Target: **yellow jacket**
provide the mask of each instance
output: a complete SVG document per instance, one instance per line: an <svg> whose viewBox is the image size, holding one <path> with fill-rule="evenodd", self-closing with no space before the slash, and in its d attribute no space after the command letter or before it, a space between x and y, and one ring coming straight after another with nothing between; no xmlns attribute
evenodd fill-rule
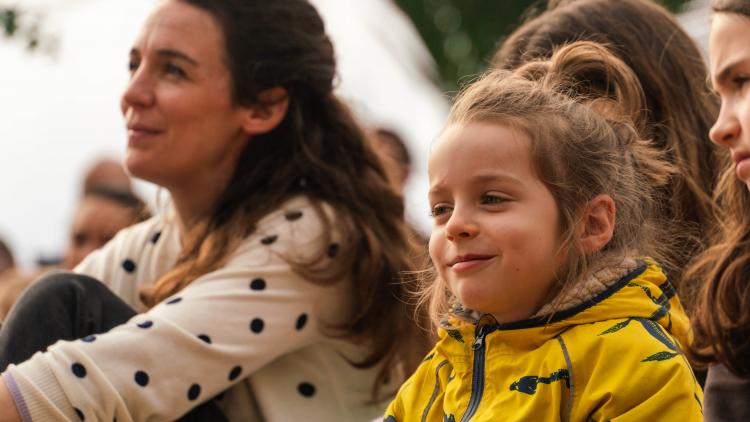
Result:
<svg viewBox="0 0 750 422"><path fill-rule="evenodd" d="M657 265L640 261L638 267L586 302L555 314L551 320L545 317L501 325L487 314L474 324L453 319L449 328L440 330L440 339L418 369L402 386L386 413L385 422L437 421L441 422L522 421L669 421L687 422L702 420L702 391L679 348L688 342L688 320L672 288Z"/></svg>

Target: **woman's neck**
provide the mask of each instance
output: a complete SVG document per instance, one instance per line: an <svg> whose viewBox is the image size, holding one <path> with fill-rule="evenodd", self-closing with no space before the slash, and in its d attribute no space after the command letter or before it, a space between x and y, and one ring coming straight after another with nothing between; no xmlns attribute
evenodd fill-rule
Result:
<svg viewBox="0 0 750 422"><path fill-rule="evenodd" d="M170 190L170 193L176 214L181 239L183 244L191 231L195 229L197 225L209 218L218 198L220 192L215 189L211 189L207 187L203 189L193 187L193 188L184 190L174 189Z"/></svg>

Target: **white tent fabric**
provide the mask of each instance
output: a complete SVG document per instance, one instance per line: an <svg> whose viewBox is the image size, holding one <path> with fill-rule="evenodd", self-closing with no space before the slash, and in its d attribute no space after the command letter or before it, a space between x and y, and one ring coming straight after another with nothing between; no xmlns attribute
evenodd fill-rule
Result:
<svg viewBox="0 0 750 422"><path fill-rule="evenodd" d="M683 27L695 40L698 44L705 59L708 60L708 40L710 28L711 15L710 0L693 0L687 4L683 12L678 15L678 20Z"/></svg>
<svg viewBox="0 0 750 422"><path fill-rule="evenodd" d="M64 249L69 222L77 196L82 172L94 160L103 156L121 156L125 143L125 133L119 110L119 95L127 80L126 63L128 50L141 22L153 5L153 0L24 0L23 6L46 12L45 33L61 35L57 56L26 52L17 40L1 40L0 45L0 213L0 237L8 240L24 265L29 266L37 256L58 254ZM424 231L429 225L426 191L426 158L429 145L440 129L447 112L447 100L430 81L435 66L411 23L390 0L312 0L321 12L336 46L340 67L338 92L351 103L362 120L369 125L389 128L401 134L409 146L415 163L413 176L406 192L409 219ZM156 190L147 184L139 184L138 189L152 199Z"/></svg>

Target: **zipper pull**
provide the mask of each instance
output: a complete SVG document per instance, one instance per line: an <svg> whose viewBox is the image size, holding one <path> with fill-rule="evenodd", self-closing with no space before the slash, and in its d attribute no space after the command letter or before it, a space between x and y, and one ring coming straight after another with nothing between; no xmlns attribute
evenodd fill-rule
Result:
<svg viewBox="0 0 750 422"><path fill-rule="evenodd" d="M483 347L484 343L484 339L487 334L487 325L483 325L478 328L472 347L472 349L476 351L482 347Z"/></svg>

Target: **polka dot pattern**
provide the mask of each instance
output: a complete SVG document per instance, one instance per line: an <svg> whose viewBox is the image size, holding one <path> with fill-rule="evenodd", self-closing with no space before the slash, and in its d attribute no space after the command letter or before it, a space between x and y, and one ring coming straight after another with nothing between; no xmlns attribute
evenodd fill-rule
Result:
<svg viewBox="0 0 750 422"><path fill-rule="evenodd" d="M290 221L294 221L298 220L303 217L303 212L299 211L290 211L285 214L285 216L286 220Z"/></svg>
<svg viewBox="0 0 750 422"><path fill-rule="evenodd" d="M182 301L182 299L181 297L178 297L171 299L165 303L168 305L176 304Z"/></svg>
<svg viewBox="0 0 750 422"><path fill-rule="evenodd" d="M333 258L338 255L340 248L339 244L338 243L334 243L328 246L327 254L329 258Z"/></svg>
<svg viewBox="0 0 750 422"><path fill-rule="evenodd" d="M149 376L146 372L142 371L137 371L134 375L134 380L139 386L144 387L148 385L149 381Z"/></svg>
<svg viewBox="0 0 750 422"><path fill-rule="evenodd" d="M242 371L242 367L240 366L236 366L229 371L228 379L229 381L233 381L235 380L241 375Z"/></svg>
<svg viewBox="0 0 750 422"><path fill-rule="evenodd" d="M295 326L298 331L303 329L307 323L308 317L306 313L302 313L297 319Z"/></svg>
<svg viewBox="0 0 750 422"><path fill-rule="evenodd" d="M315 394L316 390L315 386L307 382L303 382L298 385L298 392L303 396L309 398L311 397Z"/></svg>
<svg viewBox="0 0 750 422"><path fill-rule="evenodd" d="M271 235L261 239L261 243L264 245L270 245L274 243L278 238L278 236L276 235Z"/></svg>
<svg viewBox="0 0 750 422"><path fill-rule="evenodd" d="M259 318L256 318L251 321L250 326L251 331L257 334L261 333L263 330L265 325L263 320Z"/></svg>
<svg viewBox="0 0 750 422"><path fill-rule="evenodd" d="M210 344L212 343L211 339L208 335L204 334L200 334L200 335L196 336L203 341L208 344Z"/></svg>
<svg viewBox="0 0 750 422"><path fill-rule="evenodd" d="M261 291L265 289L266 287L266 282L264 279L260 278L254 278L250 283L250 289L256 291Z"/></svg>
<svg viewBox="0 0 750 422"><path fill-rule="evenodd" d="M196 400L199 396L201 392L201 388L199 384L192 384L189 389L187 394L188 400L192 401Z"/></svg>
<svg viewBox="0 0 750 422"><path fill-rule="evenodd" d="M87 374L87 372L85 368L82 364L78 363L74 363L73 365L72 363L71 369L74 375L75 375L79 378L84 378Z"/></svg>
<svg viewBox="0 0 750 422"><path fill-rule="evenodd" d="M122 267L127 273L132 274L136 269L136 265L134 261L130 259L126 259L121 263Z"/></svg>
<svg viewBox="0 0 750 422"><path fill-rule="evenodd" d="M145 321L143 322L137 324L137 325L139 328L146 329L150 328L153 326L153 322L151 321Z"/></svg>

